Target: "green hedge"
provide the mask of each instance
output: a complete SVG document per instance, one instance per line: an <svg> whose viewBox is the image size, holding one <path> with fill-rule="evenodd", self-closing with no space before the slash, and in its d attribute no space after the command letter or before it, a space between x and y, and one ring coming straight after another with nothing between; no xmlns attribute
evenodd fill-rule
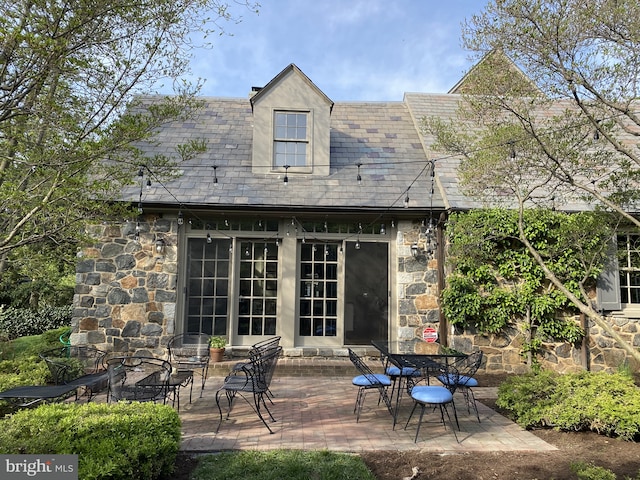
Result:
<svg viewBox="0 0 640 480"><path fill-rule="evenodd" d="M576 431L590 430L604 435L618 437L631 441L640 440L640 390L629 375L624 373L586 372L566 374L559 374L549 371L544 371L538 374L533 374L511 377L500 385L496 405L508 411L516 422L525 428L551 427L563 430Z"/></svg>
<svg viewBox="0 0 640 480"><path fill-rule="evenodd" d="M172 473L181 439L181 427L178 414L171 406L150 403L84 404L45 404L35 409L21 411L3 420L0 436L0 449L3 454L79 454L79 478L86 480L108 479L113 480L149 480Z"/></svg>
<svg viewBox="0 0 640 480"><path fill-rule="evenodd" d="M71 322L73 307L71 306L58 307L48 306L35 310L24 308L17 308L0 305L0 335L10 339L32 335L38 335L48 330L56 329L60 327L69 326Z"/></svg>

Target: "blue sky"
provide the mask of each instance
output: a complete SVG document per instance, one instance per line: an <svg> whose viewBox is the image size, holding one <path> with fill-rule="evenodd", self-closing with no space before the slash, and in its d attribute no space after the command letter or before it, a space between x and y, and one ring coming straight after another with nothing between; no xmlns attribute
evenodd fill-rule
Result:
<svg viewBox="0 0 640 480"><path fill-rule="evenodd" d="M486 5L485 0L262 0L259 15L233 8L244 16L240 24L226 24L225 29L233 35L213 38L213 49L197 51L191 63L193 77L206 79L201 95L225 97L247 97L252 86L263 86L289 64L294 62L332 101L399 101L405 92L422 92L429 93L448 92L472 65L468 52L461 48L461 23Z"/></svg>

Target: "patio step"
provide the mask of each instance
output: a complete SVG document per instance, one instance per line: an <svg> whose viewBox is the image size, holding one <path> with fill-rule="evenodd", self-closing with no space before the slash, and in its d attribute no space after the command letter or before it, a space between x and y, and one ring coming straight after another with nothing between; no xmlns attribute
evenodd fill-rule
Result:
<svg viewBox="0 0 640 480"><path fill-rule="evenodd" d="M357 375L357 371L348 358L308 357L301 357L297 358L287 357L283 357L278 360L276 371L277 375L282 376L341 376L352 377ZM241 358L228 360L228 358L221 362L209 363L209 377L225 376L229 373L233 365L241 361ZM377 367L380 363L377 365L372 362L371 367Z"/></svg>

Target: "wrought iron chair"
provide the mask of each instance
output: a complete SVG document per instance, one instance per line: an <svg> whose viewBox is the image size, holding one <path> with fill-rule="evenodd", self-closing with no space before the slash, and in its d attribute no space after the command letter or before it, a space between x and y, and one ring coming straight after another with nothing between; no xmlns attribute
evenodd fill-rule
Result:
<svg viewBox="0 0 640 480"><path fill-rule="evenodd" d="M281 338L280 336L275 336L256 343L251 346L248 352L248 356L249 360L236 363L232 368L232 371L238 371L249 364L250 364L251 360L262 354L264 354L278 348ZM265 394L272 404L273 404L272 400L273 394L269 388Z"/></svg>
<svg viewBox="0 0 640 480"><path fill-rule="evenodd" d="M267 394L282 348L279 346L274 349L259 354L255 356L237 370L233 370L225 379L222 385L216 393L216 402L220 416L220 421L216 430L218 432L223 420L223 415L220 400L223 393L226 395L228 404L227 418L228 420L232 407L233 401L237 395L241 396L254 411L270 432L274 433L262 414L262 407L267 412L272 422L276 422L264 399ZM253 399L253 403L246 397L250 394Z"/></svg>
<svg viewBox="0 0 640 480"><path fill-rule="evenodd" d="M182 372L191 371L201 376L201 383L200 398L202 395L208 374L209 356L209 341L210 335L203 333L184 333L172 337L167 344L168 356L170 362L173 369ZM190 390L190 403L192 399L193 381Z"/></svg>
<svg viewBox="0 0 640 480"><path fill-rule="evenodd" d="M418 385L411 388L411 396L414 401L414 404L404 429L406 429L418 405L420 405L421 409L414 442L417 442L425 411L427 405L439 408L440 412L440 420L446 430L445 413L448 419L455 437L457 442L459 442L452 420L447 407L448 405L452 406L456 424L459 430L459 426L456 409L453 400L453 392L449 389L443 386L433 385ZM443 363L439 368L441 369L441 375L449 375L451 367Z"/></svg>
<svg viewBox="0 0 640 480"><path fill-rule="evenodd" d="M381 399L393 416L393 412L390 399L387 392L392 383L390 378L387 374L374 373L369 367L352 349L348 349L349 354L349 358L360 374L352 379L352 384L358 387L358 392L354 409L354 414L356 414L356 422L358 422L367 391L374 389L378 391L379 395L379 403Z"/></svg>
<svg viewBox="0 0 640 480"><path fill-rule="evenodd" d="M459 359L448 372L447 374L441 374L437 377L439 381L453 393L460 391L463 395L467 408L469 414L473 408L479 423L480 419L476 401L472 388L478 386L478 381L473 377L482 363L483 357L483 352L479 350Z"/></svg>
<svg viewBox="0 0 640 480"><path fill-rule="evenodd" d="M384 373L391 379L392 385L390 399L394 399L394 394L398 394L398 404L403 393L399 390L396 393L396 388L401 389L404 381L406 391L409 392L412 388L422 376L422 372L421 369L414 367L402 367L402 368L391 363L389 356L381 355L381 360L384 369Z"/></svg>
<svg viewBox="0 0 640 480"><path fill-rule="evenodd" d="M145 402L150 401L157 402L161 400L164 404L170 391L169 382L171 370L171 365L168 361L152 357L134 356L127 356L123 357L113 357L107 360L109 380L107 402L130 401L136 401Z"/></svg>
<svg viewBox="0 0 640 480"><path fill-rule="evenodd" d="M104 363L107 353L89 345L65 345L60 347L40 353L39 356L45 361L55 385L73 385L84 390L83 394L87 396L88 401L92 400L97 394L107 389L108 383L108 375L106 366ZM76 389L76 400L78 395Z"/></svg>

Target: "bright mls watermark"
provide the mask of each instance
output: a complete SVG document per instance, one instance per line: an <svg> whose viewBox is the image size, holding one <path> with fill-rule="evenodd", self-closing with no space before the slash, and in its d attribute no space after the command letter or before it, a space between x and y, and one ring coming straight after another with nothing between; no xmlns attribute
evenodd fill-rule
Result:
<svg viewBox="0 0 640 480"><path fill-rule="evenodd" d="M0 478L4 480L33 479L62 480L78 480L78 455L0 455Z"/></svg>

